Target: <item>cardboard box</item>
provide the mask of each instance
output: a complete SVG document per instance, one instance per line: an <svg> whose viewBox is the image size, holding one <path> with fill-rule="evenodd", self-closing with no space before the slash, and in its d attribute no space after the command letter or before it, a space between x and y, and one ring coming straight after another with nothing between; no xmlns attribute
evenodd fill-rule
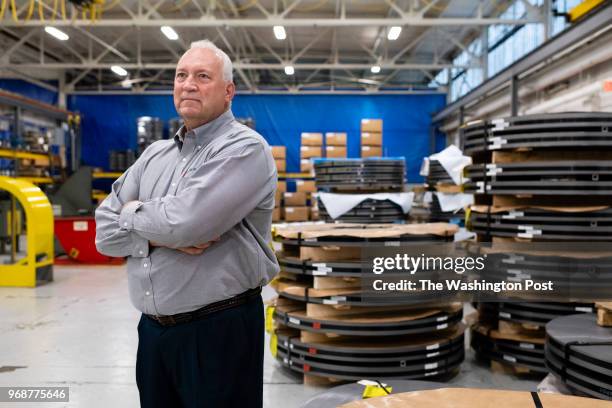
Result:
<svg viewBox="0 0 612 408"><path fill-rule="evenodd" d="M272 156L276 159L286 159L286 146L270 146L272 154Z"/></svg>
<svg viewBox="0 0 612 408"><path fill-rule="evenodd" d="M382 147L376 146L362 146L361 149L361 156L362 158L371 157L382 157Z"/></svg>
<svg viewBox="0 0 612 408"><path fill-rule="evenodd" d="M376 146L382 146L382 133L372 132L362 132L361 135L361 145Z"/></svg>
<svg viewBox="0 0 612 408"><path fill-rule="evenodd" d="M310 220L315 221L319 220L319 211L318 207L310 207Z"/></svg>
<svg viewBox="0 0 612 408"><path fill-rule="evenodd" d="M279 222L281 219L281 209L280 207L276 207L273 209L272 216L272 222Z"/></svg>
<svg viewBox="0 0 612 408"><path fill-rule="evenodd" d="M303 172L311 172L313 169L313 164L311 160L309 159L301 159L300 162L300 171Z"/></svg>
<svg viewBox="0 0 612 408"><path fill-rule="evenodd" d="M282 203L283 192L277 189L275 192L275 207L279 207L283 204Z"/></svg>
<svg viewBox="0 0 612 408"><path fill-rule="evenodd" d="M284 192L288 191L287 190L287 182L284 180L281 180L277 181L277 191Z"/></svg>
<svg viewBox="0 0 612 408"><path fill-rule="evenodd" d="M286 160L284 159L275 159L276 168L278 173L282 173L286 172Z"/></svg>
<svg viewBox="0 0 612 408"><path fill-rule="evenodd" d="M284 207L284 221L307 221L309 214L309 207L303 206L298 206L294 207Z"/></svg>
<svg viewBox="0 0 612 408"><path fill-rule="evenodd" d="M304 146L322 146L323 144L323 134L321 133L312 133L304 132L302 133L301 134L301 145Z"/></svg>
<svg viewBox="0 0 612 408"><path fill-rule="evenodd" d="M311 193L317 191L315 181L313 180L296 180L296 191L299 192Z"/></svg>
<svg viewBox="0 0 612 408"><path fill-rule="evenodd" d="M347 133L329 132L325 134L326 145L329 146L346 146L347 144Z"/></svg>
<svg viewBox="0 0 612 408"><path fill-rule="evenodd" d="M284 204L286 206L305 206L307 202L307 194L304 192L283 192Z"/></svg>
<svg viewBox="0 0 612 408"><path fill-rule="evenodd" d="M313 158L318 158L323 157L322 154L323 154L323 150L322 146L306 146L302 145L300 148L300 158L302 159Z"/></svg>
<svg viewBox="0 0 612 408"><path fill-rule="evenodd" d="M382 133L383 127L383 123L382 119L362 119L361 122L361 131L364 132L377 132Z"/></svg>
<svg viewBox="0 0 612 408"><path fill-rule="evenodd" d="M343 146L326 146L326 157L331 158L346 158L347 156L347 148Z"/></svg>

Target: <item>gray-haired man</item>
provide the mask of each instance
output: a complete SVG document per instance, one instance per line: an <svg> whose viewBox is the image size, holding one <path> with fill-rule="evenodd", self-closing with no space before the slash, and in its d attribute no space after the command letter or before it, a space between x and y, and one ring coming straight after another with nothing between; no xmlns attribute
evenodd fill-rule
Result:
<svg viewBox="0 0 612 408"><path fill-rule="evenodd" d="M132 304L143 313L138 326L139 339L136 374L142 407L262 407L264 321L260 290L279 270L274 254L268 246L277 174L268 145L259 134L235 121L230 108L235 89L232 79L232 66L228 56L208 41L198 41L178 61L174 85L174 105L186 124L172 139L156 142L113 184L112 191L96 211L97 232L96 244L99 251L109 256L127 256L129 290Z"/></svg>

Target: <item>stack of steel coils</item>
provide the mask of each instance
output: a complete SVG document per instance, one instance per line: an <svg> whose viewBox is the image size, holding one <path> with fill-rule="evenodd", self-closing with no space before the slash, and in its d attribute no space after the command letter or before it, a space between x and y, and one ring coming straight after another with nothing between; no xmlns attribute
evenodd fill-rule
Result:
<svg viewBox="0 0 612 408"><path fill-rule="evenodd" d="M553 319L576 313L594 313L594 301L612 285L612 277L609 267L612 261L612 251L598 244L612 241L612 124L612 113L559 113L526 116L473 122L461 130L463 150L472 156L474 164L465 169L465 191L476 193L476 205L471 208L468 227L478 235L480 242L488 242L489 266L483 274L486 279L524 283L528 281L542 283L553 282L553 292L522 292L495 305L481 306L481 310L490 308L496 316L498 329L504 334L530 334L545 339L544 327ZM481 332L472 344L480 355L490 354L491 338L484 342ZM503 364L525 366L526 360L514 355L516 362L508 358ZM532 371L539 372L539 365L530 367Z"/></svg>
<svg viewBox="0 0 612 408"><path fill-rule="evenodd" d="M279 296L268 310L268 326L274 326L271 346L273 354L283 366L309 376L347 380L356 380L366 378L391 378L418 379L432 376L444 378L455 373L464 356L464 328L461 322L464 310L459 302L441 301L441 294L423 293L421 297L417 294L383 292L376 294L370 292L366 266L360 255L363 250L386 247L390 244L428 244L450 242L457 228L447 224L398 225L391 224L321 224L288 227L276 230L276 239L284 247L277 255L281 268L281 274L274 284ZM398 272L396 277L406 277L405 273Z"/></svg>
<svg viewBox="0 0 612 408"><path fill-rule="evenodd" d="M317 189L335 192L359 191L360 192L401 191L404 183L405 163L404 158L367 158L363 159L316 159L314 162L315 178Z"/></svg>
<svg viewBox="0 0 612 408"><path fill-rule="evenodd" d="M546 344L545 349L546 363L551 372L571 388L581 393L597 398L608 400L612 400L612 327L597 326L596 316L592 314L587 315L581 314L561 317L554 319L546 325Z"/></svg>
<svg viewBox="0 0 612 408"><path fill-rule="evenodd" d="M323 201L319 198L318 203L320 217L327 222L356 223L405 223L406 216L401 206L392 200L379 196L379 194L402 191L404 182L405 164L404 158L367 158L365 159L318 159L314 161L315 178L318 191L337 193L335 198L341 200L348 195L361 194L367 194L360 203L336 217L331 216Z"/></svg>

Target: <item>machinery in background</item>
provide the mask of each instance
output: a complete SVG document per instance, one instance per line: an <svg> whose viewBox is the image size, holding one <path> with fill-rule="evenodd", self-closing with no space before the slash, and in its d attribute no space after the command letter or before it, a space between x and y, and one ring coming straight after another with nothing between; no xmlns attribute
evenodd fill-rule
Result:
<svg viewBox="0 0 612 408"><path fill-rule="evenodd" d="M34 287L38 284L53 281L54 244L53 239L53 214L51 205L45 194L35 185L27 181L5 176L0 176L0 189L3 193L0 205L0 257L4 259L0 266L0 286L19 286ZM20 239L25 231L26 253L20 251Z"/></svg>
<svg viewBox="0 0 612 408"><path fill-rule="evenodd" d="M94 216L95 206L92 199L93 168L83 166L69 178L55 193L50 196L53 206L55 217L54 225L55 229L55 235L59 242L56 263L118 264L123 262L123 258L113 258L100 254L95 247L95 220Z"/></svg>
<svg viewBox="0 0 612 408"><path fill-rule="evenodd" d="M161 118L145 116L137 118L137 156L139 156L148 146L156 141L163 139L163 123Z"/></svg>

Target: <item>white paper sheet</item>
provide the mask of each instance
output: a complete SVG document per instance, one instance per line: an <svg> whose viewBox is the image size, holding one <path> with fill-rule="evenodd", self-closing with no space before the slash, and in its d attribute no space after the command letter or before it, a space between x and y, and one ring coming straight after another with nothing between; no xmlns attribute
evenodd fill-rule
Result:
<svg viewBox="0 0 612 408"><path fill-rule="evenodd" d="M358 194L339 194L319 192L319 196L331 218L335 219L351 210L362 202L367 199L379 200L380 201L389 200L400 206L404 213L408 213L411 209L414 197L414 192L392 193Z"/></svg>
<svg viewBox="0 0 612 408"><path fill-rule="evenodd" d="M464 208L470 205L474 204L474 197L472 194L456 193L447 193L435 192L436 195L440 204L441 209L443 212L447 212L456 211Z"/></svg>
<svg viewBox="0 0 612 408"><path fill-rule="evenodd" d="M430 156L430 160L437 160L457 185L461 184L461 176L464 167L472 163L472 157L464 156L461 150L454 145L450 145L445 149L440 152Z"/></svg>

